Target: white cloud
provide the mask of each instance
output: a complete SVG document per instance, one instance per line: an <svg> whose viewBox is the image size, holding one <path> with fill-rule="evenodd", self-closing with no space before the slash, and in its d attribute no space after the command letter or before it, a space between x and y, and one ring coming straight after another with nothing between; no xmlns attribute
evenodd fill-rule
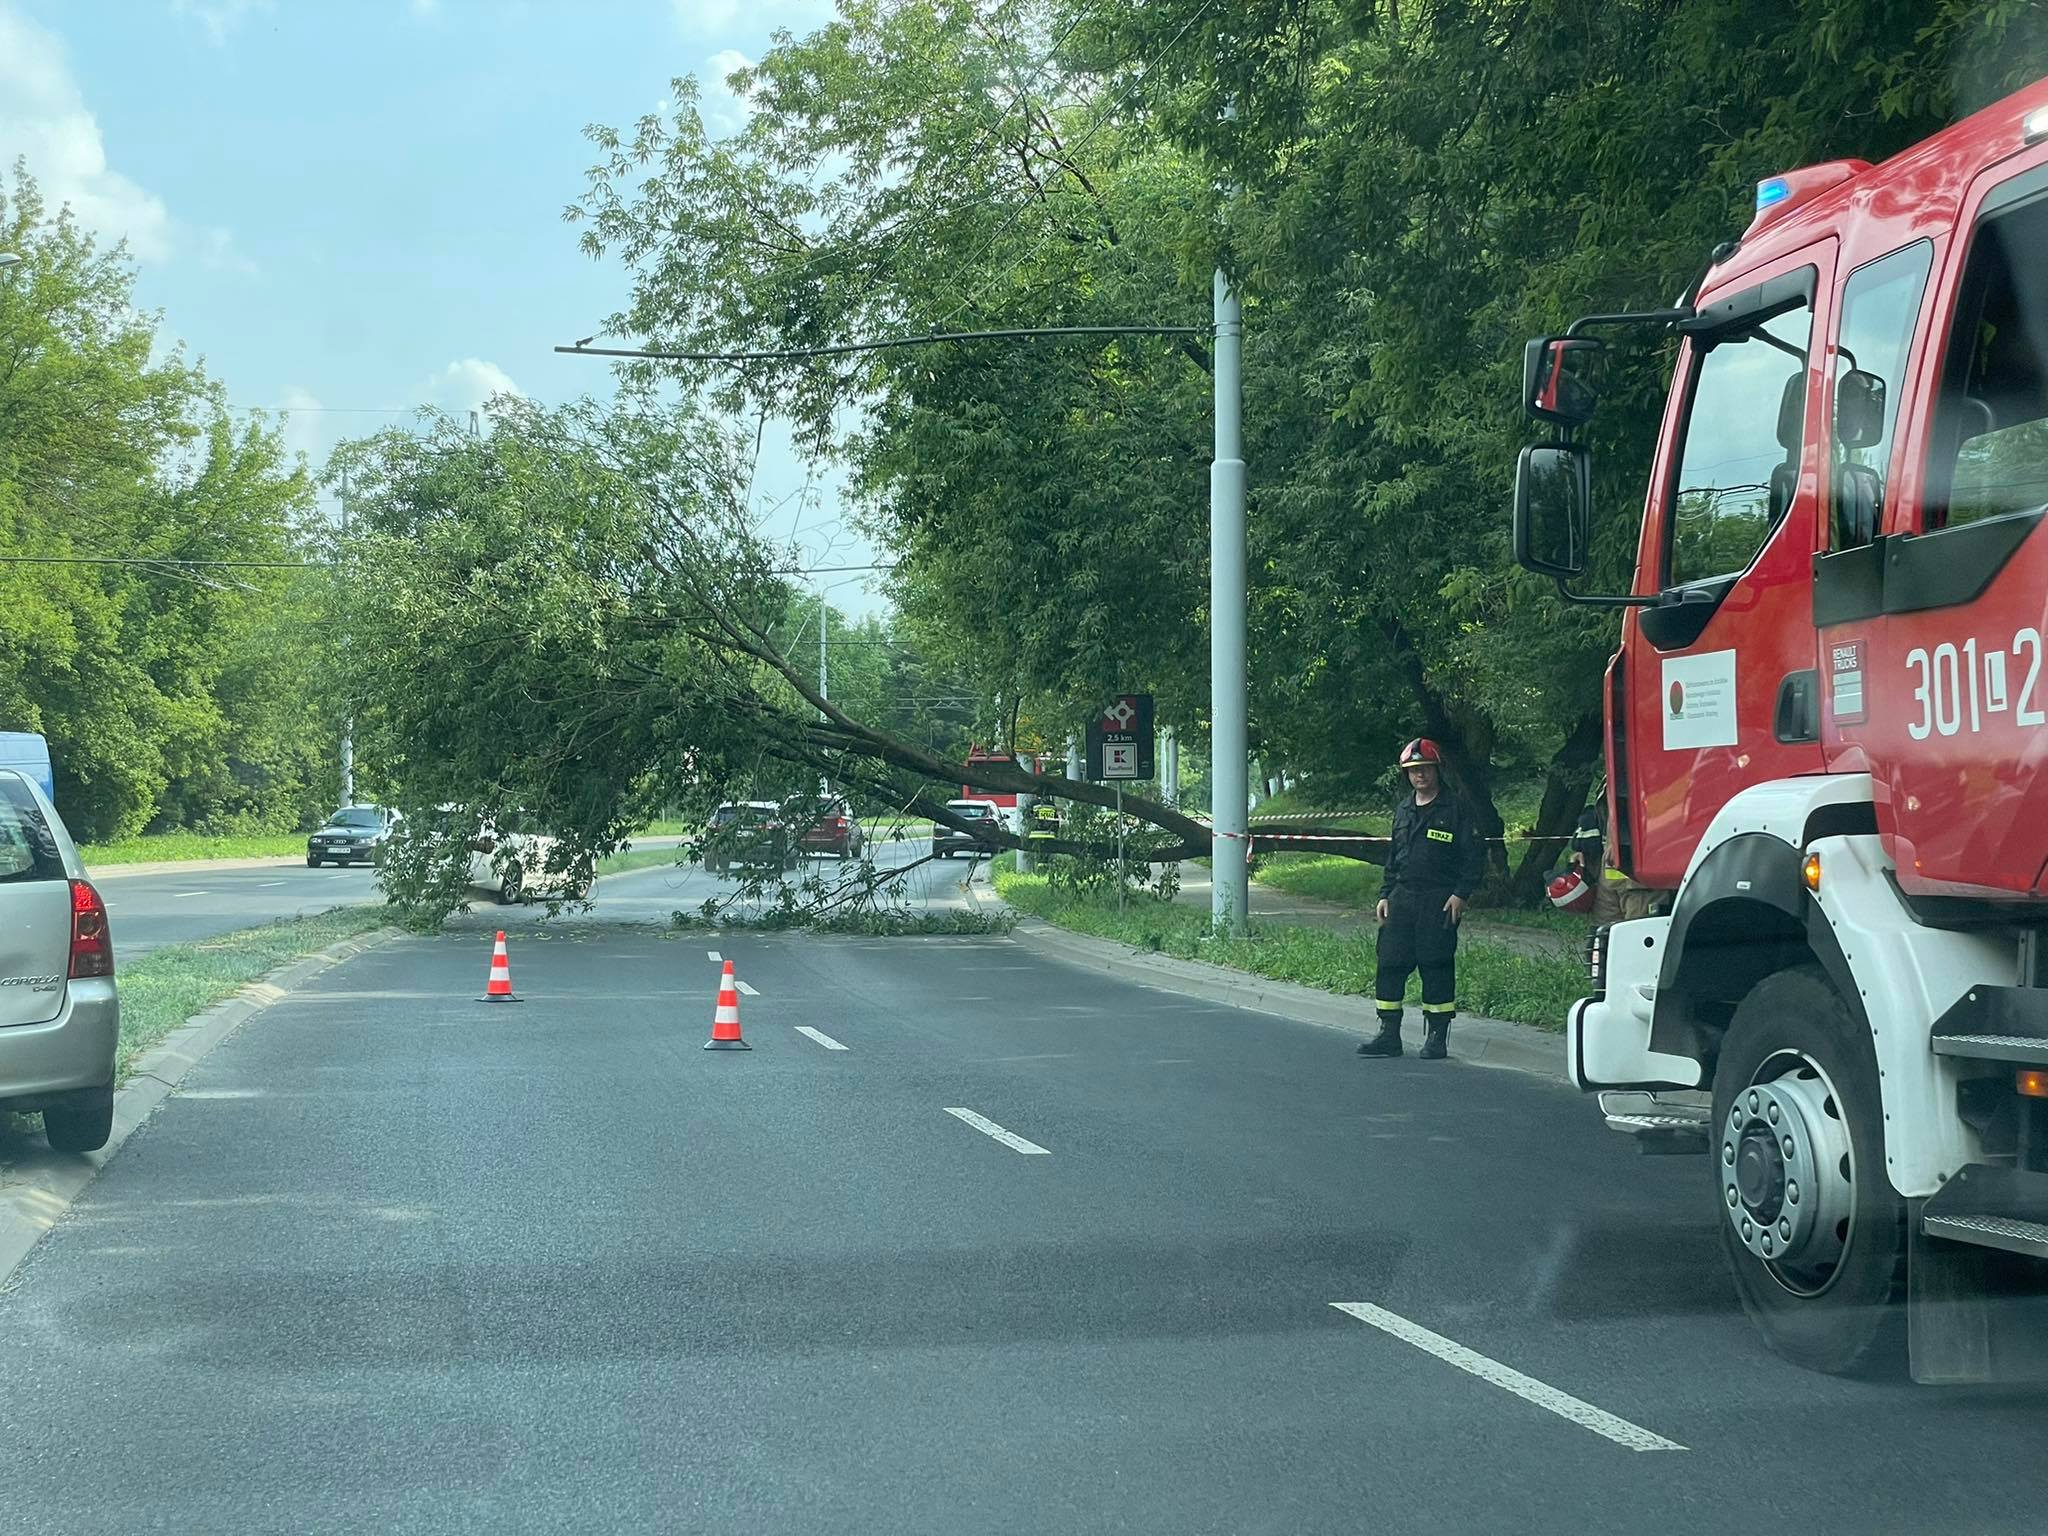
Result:
<svg viewBox="0 0 2048 1536"><path fill-rule="evenodd" d="M329 448L323 417L320 413L321 401L305 386L291 385L282 392L280 418L287 452L304 454L314 469L318 470Z"/></svg>
<svg viewBox="0 0 2048 1536"><path fill-rule="evenodd" d="M504 370L492 362L472 357L452 362L428 379L421 392L432 403L450 411L479 410L492 395L503 393L518 395L524 394Z"/></svg>
<svg viewBox="0 0 2048 1536"><path fill-rule="evenodd" d="M168 258L173 244L172 220L161 200L110 168L95 115L87 108L57 38L0 3L0 166L23 157L52 210L69 203L81 224L104 237L128 239L131 252L142 261Z"/></svg>
<svg viewBox="0 0 2048 1536"><path fill-rule="evenodd" d="M203 27L213 47L223 46L228 34L252 11L271 9L272 0L173 0L172 14L193 18Z"/></svg>
<svg viewBox="0 0 2048 1536"><path fill-rule="evenodd" d="M727 48L716 53L705 61L700 83L700 114L707 130L715 137L724 137L743 128L752 111L751 101L735 92L727 83L727 76L735 71L752 67L753 61L736 49Z"/></svg>

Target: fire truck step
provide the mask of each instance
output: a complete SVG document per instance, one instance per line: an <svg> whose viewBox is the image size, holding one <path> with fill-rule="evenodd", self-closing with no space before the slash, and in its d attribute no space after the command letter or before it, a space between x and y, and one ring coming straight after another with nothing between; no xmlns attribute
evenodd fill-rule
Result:
<svg viewBox="0 0 2048 1536"><path fill-rule="evenodd" d="M1935 1054L1986 1060L2000 1060L2048 1067L2048 1040L2029 1036L1973 1033L1937 1034L1930 1036L1930 1045Z"/></svg>
<svg viewBox="0 0 2048 1536"><path fill-rule="evenodd" d="M1921 1229L1925 1236L2040 1258L2048 1258L2048 1174L2000 1165L1970 1164L1960 1169L1922 1209Z"/></svg>
<svg viewBox="0 0 2048 1536"><path fill-rule="evenodd" d="M1923 1216L1922 1230L1929 1236L2036 1257L2048 1258L2048 1224L2006 1217L1962 1215L1930 1215Z"/></svg>
<svg viewBox="0 0 2048 1536"><path fill-rule="evenodd" d="M1608 1128L1637 1138L1639 1149L1647 1153L1704 1153L1708 1147L1708 1128L1711 1117L1710 1102L1705 1094L1683 1093L1664 1095L1639 1091L1609 1091L1598 1094L1600 1106Z"/></svg>
<svg viewBox="0 0 2048 1536"><path fill-rule="evenodd" d="M1929 1043L1934 1054L1985 1060L2009 1061L2032 1065L2048 1065L2048 988L1975 984L1934 1022Z"/></svg>

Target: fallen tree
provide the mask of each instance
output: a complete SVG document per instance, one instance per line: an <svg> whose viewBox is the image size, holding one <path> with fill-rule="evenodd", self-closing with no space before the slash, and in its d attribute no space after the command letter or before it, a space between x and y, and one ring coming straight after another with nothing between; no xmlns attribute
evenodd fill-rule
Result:
<svg viewBox="0 0 2048 1536"><path fill-rule="evenodd" d="M357 751L387 772L407 821L386 884L422 920L437 920L462 902L468 857L480 827L525 825L554 839L547 865L576 886L659 807L679 807L702 825L721 801L771 797L798 804L826 779L864 807L925 817L1000 847L1105 860L1117 850L1105 837L1026 838L966 821L946 804L971 777L965 764L857 718L818 690L774 638L799 596L788 554L759 538L745 510L745 445L688 406L658 408L644 396L614 406L583 402L553 410L508 397L492 403L492 431L479 437L451 419L429 417L422 433L392 430L342 446L327 473L350 481L352 532L336 549L344 628L336 686L355 718ZM1155 864L1208 854L1209 826L1167 805L1125 789L1121 811L1154 829L1141 854ZM976 765L971 780L986 788L1115 809L1117 790L1004 765Z"/></svg>

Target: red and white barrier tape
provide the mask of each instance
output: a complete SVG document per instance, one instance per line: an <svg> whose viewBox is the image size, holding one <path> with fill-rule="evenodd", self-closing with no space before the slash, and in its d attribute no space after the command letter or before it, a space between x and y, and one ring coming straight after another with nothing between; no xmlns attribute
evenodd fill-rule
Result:
<svg viewBox="0 0 2048 1536"><path fill-rule="evenodd" d="M1346 835L1300 834L1252 830L1245 833L1224 832L1217 834L1212 826L1210 832L1230 839L1330 843L1391 843L1391 836L1359 833ZM1502 844L1541 841L1570 842L1570 833L1560 833L1540 836L1533 834L1521 834L1484 837L1480 841Z"/></svg>

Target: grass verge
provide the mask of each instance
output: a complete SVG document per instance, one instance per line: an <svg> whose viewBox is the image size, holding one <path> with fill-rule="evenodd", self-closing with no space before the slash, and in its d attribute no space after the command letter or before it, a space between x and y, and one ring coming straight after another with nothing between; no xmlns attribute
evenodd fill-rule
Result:
<svg viewBox="0 0 2048 1536"><path fill-rule="evenodd" d="M595 872L600 876L665 865L675 866L683 851L679 848L632 849L608 856L598 861Z"/></svg>
<svg viewBox="0 0 2048 1536"><path fill-rule="evenodd" d="M357 906L234 932L189 945L166 946L116 968L122 1014L116 1083L128 1078L134 1058L190 1019L271 970L345 939L389 924L393 920L383 906Z"/></svg>
<svg viewBox="0 0 2048 1536"><path fill-rule="evenodd" d="M1376 941L1371 932L1344 933L1298 925L1264 923L1242 939L1211 934L1206 914L1195 908L1137 897L1119 913L1113 897L1105 900L1049 888L1044 878L997 869L990 876L1000 896L1017 910L1071 930L1186 959L1197 960L1345 995L1372 996L1376 977ZM1523 955L1483 941L1465 941L1458 950L1458 1005L1465 1012L1561 1032L1568 1007L1586 990L1583 968L1574 961ZM1411 977L1408 1001L1420 1003L1418 983Z"/></svg>
<svg viewBox="0 0 2048 1536"><path fill-rule="evenodd" d="M1255 880L1260 884L1303 897L1362 910L1371 908L1380 896L1383 872L1380 866L1336 856L1301 853L1260 854Z"/></svg>
<svg viewBox="0 0 2048 1536"><path fill-rule="evenodd" d="M80 845L80 854L87 867L162 861L188 861L232 858L305 856L306 834L212 836L192 833L165 833Z"/></svg>

